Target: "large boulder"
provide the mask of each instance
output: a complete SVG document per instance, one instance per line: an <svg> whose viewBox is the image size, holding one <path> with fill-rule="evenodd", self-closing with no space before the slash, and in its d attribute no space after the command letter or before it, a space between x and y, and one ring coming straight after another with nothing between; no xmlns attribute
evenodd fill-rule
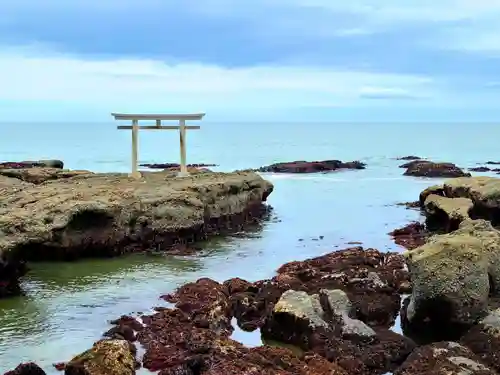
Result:
<svg viewBox="0 0 500 375"><path fill-rule="evenodd" d="M124 340L100 340L94 344L92 348L78 355L69 361L65 367L65 375L135 375L137 363L135 359L134 347L128 342Z"/></svg>
<svg viewBox="0 0 500 375"><path fill-rule="evenodd" d="M262 167L257 170L260 172L285 173L308 173L327 172L342 169L352 169L357 170L366 168L366 164L359 161L345 162L338 160L327 160L323 161L297 161L277 163L267 166Z"/></svg>
<svg viewBox="0 0 500 375"><path fill-rule="evenodd" d="M432 236L424 245L405 253L412 280L412 293L404 315L403 328L421 332L429 330L436 334L451 335L458 335L487 313L489 294L498 294L500 290L500 265L497 261L500 257L500 232L493 228L490 223L483 220L467 220L462 222L457 230L452 233Z"/></svg>
<svg viewBox="0 0 500 375"><path fill-rule="evenodd" d="M406 168L404 175L408 176L423 177L464 177L471 176L470 173L465 172L454 164L452 163L438 163L430 161L419 160L415 160L408 163L401 165L402 168Z"/></svg>
<svg viewBox="0 0 500 375"><path fill-rule="evenodd" d="M471 199L467 198L449 198L434 194L429 194L424 202L424 209L426 217L426 225L429 230L444 230L446 233L457 229L460 223L465 220L470 218L469 213L474 205Z"/></svg>

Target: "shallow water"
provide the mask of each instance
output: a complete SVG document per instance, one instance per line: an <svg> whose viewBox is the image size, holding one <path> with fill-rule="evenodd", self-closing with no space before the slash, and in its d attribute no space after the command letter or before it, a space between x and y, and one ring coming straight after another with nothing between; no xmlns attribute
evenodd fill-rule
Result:
<svg viewBox="0 0 500 375"><path fill-rule="evenodd" d="M393 204L417 199L421 189L440 181L405 177L393 157L414 154L455 162L465 167L473 167L477 162L500 159L496 144L491 138L476 140L474 145L469 145L469 135L457 132L450 144L423 137L422 132L408 127L408 134L416 134L410 141L402 143L397 132L366 127L358 131L341 129L337 131L324 127L321 139L313 139L301 129L284 134L294 139L287 143L284 139L238 135L218 154L216 148L221 139L209 134L211 144L205 144L202 138L193 139L193 162L220 162L222 170L257 166L279 160L339 158L345 160L360 159L370 164L367 170L309 175L266 175L276 186L269 200L276 218L250 234L206 242L203 254L187 257L169 257L138 255L108 260L91 260L62 264L31 264L32 270L22 281L27 296L0 301L0 373L24 361L35 360L51 374L57 373L50 364L63 361L90 346L108 327L107 321L123 314L142 312L162 304L159 296L186 282L209 276L220 281L237 276L251 281L270 277L279 266L287 261L304 259L349 246L348 241L361 241L366 246L386 250L401 250L386 233L419 217L418 212ZM78 147L71 151L63 130L58 141L61 154L55 155L48 152L47 143L55 147L53 138L39 144L38 150L26 147L27 152L16 151L11 145L3 145L0 138L0 158L14 160L47 157L58 157L69 161L69 168L86 168L94 170L126 170L127 160L125 155L111 157L111 151L102 144L100 138L92 145L93 161L85 153L77 154ZM157 141L149 143L141 138L150 148L144 147L147 159L158 162L177 160L175 153L161 148ZM236 331L233 337L249 345L260 345L260 334Z"/></svg>

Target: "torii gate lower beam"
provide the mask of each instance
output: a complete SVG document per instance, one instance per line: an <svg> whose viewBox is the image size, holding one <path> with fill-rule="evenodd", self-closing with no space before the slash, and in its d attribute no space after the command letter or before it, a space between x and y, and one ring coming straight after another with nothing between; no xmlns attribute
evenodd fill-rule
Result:
<svg viewBox="0 0 500 375"><path fill-rule="evenodd" d="M186 120L200 120L204 117L205 113L195 114L122 114L112 113L112 116L117 120L132 120L132 126L117 126L117 129L122 130L132 130L132 159L131 157L132 168L131 177L136 178L141 178L141 174L138 170L138 130L179 130L180 144L180 171L178 176L188 176L186 160L186 130L196 130L202 128L199 126L194 126L186 125ZM156 124L155 126L139 126L139 120L155 120ZM162 120L177 120L180 125L174 126L162 126Z"/></svg>

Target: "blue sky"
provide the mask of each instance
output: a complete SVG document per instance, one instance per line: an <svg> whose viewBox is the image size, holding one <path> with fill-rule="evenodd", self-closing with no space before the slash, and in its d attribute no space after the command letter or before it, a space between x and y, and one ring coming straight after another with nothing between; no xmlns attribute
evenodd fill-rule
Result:
<svg viewBox="0 0 500 375"><path fill-rule="evenodd" d="M45 119L109 119L109 112L203 112L211 119L300 118L360 120L434 120L500 120L499 100L500 86L500 0L417 0L352 0L345 2L329 0L254 0L250 2L222 0L86 0L17 0L3 3L0 15L0 117L10 120L20 115L20 120Z"/></svg>

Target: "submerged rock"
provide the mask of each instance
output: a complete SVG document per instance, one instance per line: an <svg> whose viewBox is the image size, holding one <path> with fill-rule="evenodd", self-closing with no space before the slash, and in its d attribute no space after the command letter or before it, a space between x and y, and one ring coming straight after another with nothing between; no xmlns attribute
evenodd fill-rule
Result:
<svg viewBox="0 0 500 375"><path fill-rule="evenodd" d="M482 167L473 167L468 169L469 171L476 172L487 172L492 171L492 169L488 167L480 166Z"/></svg>
<svg viewBox="0 0 500 375"><path fill-rule="evenodd" d="M470 173L465 172L454 164L452 163L438 163L430 161L416 160L399 166L402 168L406 168L404 175L408 176L425 177L471 177Z"/></svg>
<svg viewBox="0 0 500 375"><path fill-rule="evenodd" d="M403 227L395 230L387 234L393 237L395 243L405 248L410 250L418 247L423 245L428 237L429 237L429 233L424 224L417 222L413 222Z"/></svg>
<svg viewBox="0 0 500 375"><path fill-rule="evenodd" d="M394 375L468 375L496 375L496 372L486 366L468 349L455 342L440 342L416 348L406 360L401 367L394 371Z"/></svg>
<svg viewBox="0 0 500 375"><path fill-rule="evenodd" d="M456 339L468 328L487 313L489 294L499 294L500 276L500 267L497 262L500 257L500 233L484 220L467 220L462 222L457 230L451 233L431 236L425 245L405 253L413 286L411 297L403 317L403 327L421 333L427 331L443 339Z"/></svg>
<svg viewBox="0 0 500 375"><path fill-rule="evenodd" d="M136 364L134 347L125 340L102 340L95 343L92 348L75 357L67 363L64 370L66 375L135 375Z"/></svg>
<svg viewBox="0 0 500 375"><path fill-rule="evenodd" d="M405 156L396 158L396 160L403 160L408 161L419 160L423 159L421 157L413 155L407 155L409 156Z"/></svg>
<svg viewBox="0 0 500 375"><path fill-rule="evenodd" d="M262 167L257 170L260 172L287 173L313 173L334 171L340 169L353 169L357 170L366 168L366 164L359 161L345 162L338 160L326 160L324 161L297 161L278 163Z"/></svg>

